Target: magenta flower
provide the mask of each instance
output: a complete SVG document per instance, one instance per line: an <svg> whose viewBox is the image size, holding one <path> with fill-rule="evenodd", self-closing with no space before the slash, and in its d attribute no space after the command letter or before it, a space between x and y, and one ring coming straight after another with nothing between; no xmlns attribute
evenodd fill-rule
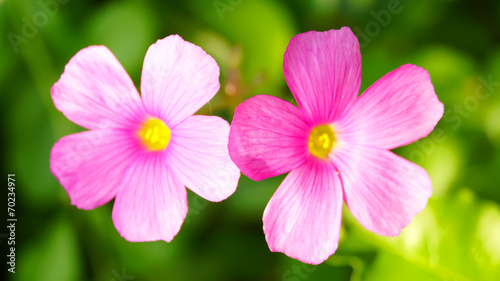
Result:
<svg viewBox="0 0 500 281"><path fill-rule="evenodd" d="M348 27L322 32L312 31L297 35L290 41L284 56L284 75L288 85L298 104L298 108L276 97L261 95L250 98L237 107L229 135L229 155L244 174L254 180L260 180L291 171L274 194L265 209L263 219L265 236L271 251L278 251L307 263L318 264L325 260L336 251L338 245L343 199L357 220L368 230L381 235L396 236L425 207L432 190L430 178L424 169L396 155L389 150L415 141L429 134L443 115L443 106L436 96L428 74L424 69L413 65L404 65L384 76L369 88L358 99L361 77L361 58L358 40Z"/></svg>
<svg viewBox="0 0 500 281"><path fill-rule="evenodd" d="M174 35L158 41L148 49L144 62L140 96L126 72L111 52L104 46L91 46L80 51L68 63L59 81L53 86L51 93L55 106L71 121L90 130L61 138L53 147L50 160L51 170L68 193L72 204L82 209L93 209L115 198L112 216L115 227L124 238L130 241L172 240L179 230L186 216L188 206L185 186L207 200L220 201L228 197L235 191L240 173L229 157L227 149L229 123L216 116L191 116L215 95L219 88L219 69L217 63L199 47Z"/></svg>

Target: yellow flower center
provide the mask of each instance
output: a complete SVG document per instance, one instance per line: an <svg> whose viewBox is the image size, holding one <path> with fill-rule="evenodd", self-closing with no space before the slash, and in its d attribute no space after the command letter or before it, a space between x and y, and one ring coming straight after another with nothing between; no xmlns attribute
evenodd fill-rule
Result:
<svg viewBox="0 0 500 281"><path fill-rule="evenodd" d="M143 124L141 129L137 133L148 150L157 151L165 149L170 141L171 134L171 130L167 127L163 121L157 118L150 118Z"/></svg>
<svg viewBox="0 0 500 281"><path fill-rule="evenodd" d="M313 155L317 157L322 159L326 159L328 155L331 151L336 142L334 131L330 125L321 125L312 129L309 137L308 146L309 152Z"/></svg>

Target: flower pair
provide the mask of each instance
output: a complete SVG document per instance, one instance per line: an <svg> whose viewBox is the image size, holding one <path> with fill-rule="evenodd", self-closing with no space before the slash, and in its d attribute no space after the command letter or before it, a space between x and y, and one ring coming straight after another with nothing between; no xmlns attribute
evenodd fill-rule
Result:
<svg viewBox="0 0 500 281"><path fill-rule="evenodd" d="M51 155L51 170L65 188L73 204L82 209L92 209L114 199L113 220L116 228L125 239L133 241L171 240L179 230L187 212L186 187L207 200L220 202L235 191L241 171L251 179L258 180L290 172L271 199L264 212L264 232L270 249L309 263L318 264L335 252L338 243L343 200L364 227L377 234L393 236L398 234L425 205L432 192L431 182L425 170L387 150L410 143L429 134L442 116L443 106L438 100L426 71L413 65L405 65L384 76L358 98L361 75L361 57L358 41L349 28L324 32L309 32L297 35L291 40L284 57L284 72L287 83L298 104L298 108L278 98L264 95L252 97L237 107L231 127L218 116L191 116L215 95L219 88L219 69L215 61L200 48L174 35L161 40L151 46L145 57L140 97L125 71L107 48L94 46L84 49L72 58L60 79L51 90L54 103L71 121L91 130L62 138L54 145Z"/></svg>

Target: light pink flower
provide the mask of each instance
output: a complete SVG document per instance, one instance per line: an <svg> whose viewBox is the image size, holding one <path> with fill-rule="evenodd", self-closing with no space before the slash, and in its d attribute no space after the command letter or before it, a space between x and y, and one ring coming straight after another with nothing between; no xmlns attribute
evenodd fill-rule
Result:
<svg viewBox="0 0 500 281"><path fill-rule="evenodd" d="M284 56L284 73L286 81L298 104L298 108L276 97L261 95L250 98L237 107L229 136L229 154L241 171L253 180L260 180L291 171L274 194L265 209L263 219L265 236L270 249L311 264L321 263L336 251L338 245L342 206L344 200L351 212L365 228L380 235L395 236L424 208L432 192L431 180L425 170L388 150L411 143L429 134L443 115L443 106L436 96L428 74L424 69L413 65L404 65L384 76L369 88L358 99L361 77L361 58L358 40L348 27L338 30L319 32L312 31L300 34L291 39Z"/></svg>
<svg viewBox="0 0 500 281"><path fill-rule="evenodd" d="M172 240L179 231L187 213L188 206L185 186L207 200L220 201L228 197L235 191L240 173L229 157L227 147L229 124L223 119L213 116L191 116L215 95L219 88L219 68L214 59L197 46L185 41L177 34L158 41L148 49L144 62L140 96L126 72L111 52L104 46L92 46L79 51L66 66L63 74L51 91L55 106L71 121L90 130L61 138L51 150L50 169L68 193L72 204L82 209L93 209L115 198L112 216L115 227L124 238L130 241Z"/></svg>

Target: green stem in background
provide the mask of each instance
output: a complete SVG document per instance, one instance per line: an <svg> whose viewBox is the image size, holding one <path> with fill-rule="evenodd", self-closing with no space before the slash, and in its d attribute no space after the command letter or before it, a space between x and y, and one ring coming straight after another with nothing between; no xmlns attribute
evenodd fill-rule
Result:
<svg viewBox="0 0 500 281"><path fill-rule="evenodd" d="M40 100L45 108L53 129L57 128L58 121L56 120L60 117L57 111L53 110L54 106L51 99L50 90L58 77L55 71L48 51L44 42L43 31L44 26L38 28L35 35L25 44L20 45L18 54L24 62L28 71ZM8 1L9 5L12 5L12 9L15 12L8 13L13 26L18 26L21 22L21 18L14 17L17 15L29 15L28 19L34 14L33 7L29 5L30 1ZM61 135L53 130L52 135L54 139Z"/></svg>
<svg viewBox="0 0 500 281"><path fill-rule="evenodd" d="M364 270L364 264L361 258L355 256L337 255L339 256L335 256L332 258L327 260L326 263L332 266L349 266L353 269L350 279L350 281L361 281L362 279L362 274Z"/></svg>

